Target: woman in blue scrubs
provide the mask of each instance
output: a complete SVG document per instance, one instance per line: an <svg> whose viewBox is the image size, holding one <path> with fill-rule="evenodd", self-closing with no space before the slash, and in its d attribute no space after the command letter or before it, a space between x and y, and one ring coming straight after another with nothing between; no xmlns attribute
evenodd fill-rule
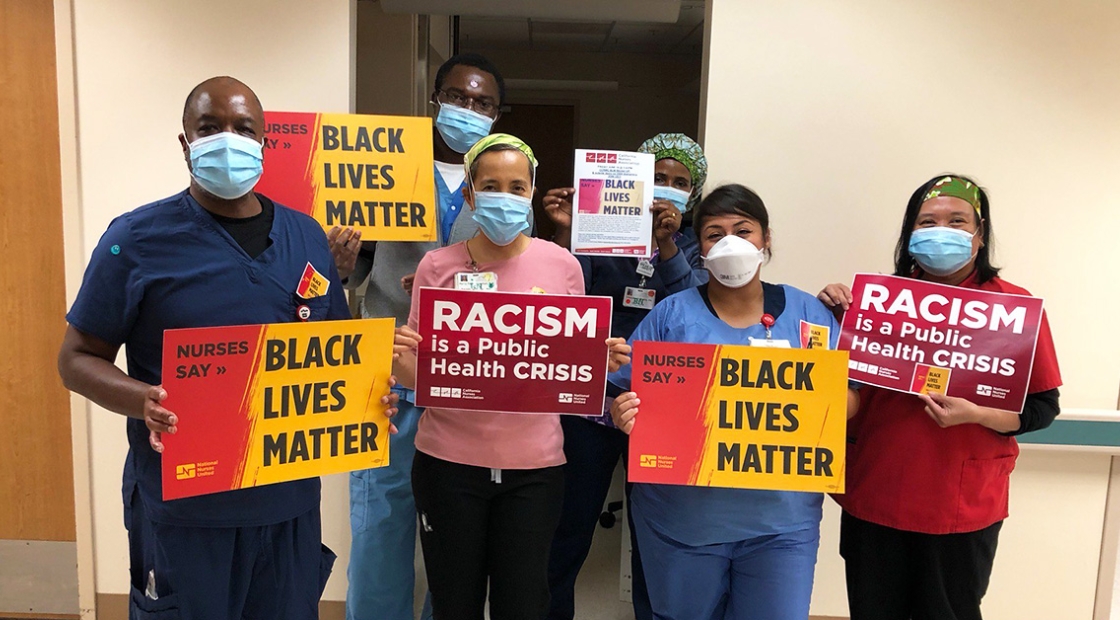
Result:
<svg viewBox="0 0 1120 620"><path fill-rule="evenodd" d="M631 507L654 617L673 620L724 619L804 620L808 613L818 547L823 494L646 484L633 484ZM830 311L814 296L790 286L762 282L759 269L770 256L771 239L767 209L756 194L742 185L725 185L714 190L696 207L693 224L710 282L670 297L657 305L635 330L631 340L747 345L806 347L810 344L802 340L801 321L828 329L830 348L835 348L839 329ZM628 434L639 421L640 394L625 391L616 398L610 412L617 426ZM610 377L611 383L625 390L630 386L629 365ZM848 414L858 409L858 392L849 389Z"/></svg>

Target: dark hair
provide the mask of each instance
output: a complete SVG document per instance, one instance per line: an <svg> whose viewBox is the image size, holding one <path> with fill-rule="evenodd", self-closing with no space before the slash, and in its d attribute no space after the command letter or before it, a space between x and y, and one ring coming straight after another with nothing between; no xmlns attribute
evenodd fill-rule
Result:
<svg viewBox="0 0 1120 620"><path fill-rule="evenodd" d="M444 81L453 67L462 65L476 68L490 74L496 81L499 91L499 105L503 104L505 99L505 85L503 77L496 67L485 57L476 53L461 53L453 56L441 65L435 76L434 87L436 91L442 90Z"/></svg>
<svg viewBox="0 0 1120 620"><path fill-rule="evenodd" d="M764 238L769 232L769 219L768 212L761 198L752 190L740 184L726 184L718 187L707 194L693 210L692 223L694 231L699 239L706 219L726 215L742 215L753 219L759 222ZM766 255L770 255L769 248Z"/></svg>
<svg viewBox="0 0 1120 620"><path fill-rule="evenodd" d="M978 190L980 209L978 226L981 231L981 246L977 253L975 265L979 283L984 283L998 276L1000 269L992 265L992 244L993 234L988 196L985 190L971 178L961 175L949 173L935 176L918 188L909 199L895 252L895 276L912 277L920 267L909 252L910 239L925 197L934 184L947 176L952 176L969 182L976 186Z"/></svg>
<svg viewBox="0 0 1120 620"><path fill-rule="evenodd" d="M479 162L483 155L491 152L508 151L515 151L523 155L525 154L516 146L512 144L499 142L487 147L474 158L470 165L469 171L471 176L472 184L478 168ZM531 180L534 176L534 171L532 162L526 157Z"/></svg>

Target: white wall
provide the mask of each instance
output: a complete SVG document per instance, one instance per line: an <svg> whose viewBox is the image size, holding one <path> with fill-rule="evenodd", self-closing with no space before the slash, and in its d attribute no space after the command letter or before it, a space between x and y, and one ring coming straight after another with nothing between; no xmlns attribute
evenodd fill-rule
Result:
<svg viewBox="0 0 1120 620"><path fill-rule="evenodd" d="M704 142L710 166L709 185L739 181L757 190L771 211L775 255L765 274L770 281L787 282L815 293L825 282L849 281L855 271L889 271L902 215L910 193L931 176L950 170L972 175L990 190L998 261L1007 279L1045 298L1063 373L1062 407L1114 410L1120 381L1120 330L1111 328L1110 311L1120 306L1116 274L1120 272L1120 251L1113 235L1120 229L1120 206L1115 185L1120 165L1120 74L1114 69L1120 50L1120 3L1089 0L1004 2L953 0L827 2L822 0L709 0ZM1025 452L1012 479L1011 517L1005 525L984 617L1011 620L1091 617L1109 466L1104 455ZM843 565L836 551L837 512L832 508L825 518L813 614L845 616Z"/></svg>
<svg viewBox="0 0 1120 620"><path fill-rule="evenodd" d="M80 230L80 238L67 238L67 253L80 252L83 264L110 220L117 214L184 189L189 179L176 137L180 131L183 101L194 84L214 75L233 75L253 87L267 109L302 111L350 111L352 98L352 0L301 2L294 0L102 0L75 3L73 14L77 102L79 199L66 203L67 232ZM122 521L120 479L126 444L123 418L95 408L90 415L90 465L97 592L126 594L128 586L127 544ZM349 544L348 493L344 476L324 480L324 538L341 556L325 598L340 601L345 595L345 569ZM79 283L72 272L67 284L71 299Z"/></svg>

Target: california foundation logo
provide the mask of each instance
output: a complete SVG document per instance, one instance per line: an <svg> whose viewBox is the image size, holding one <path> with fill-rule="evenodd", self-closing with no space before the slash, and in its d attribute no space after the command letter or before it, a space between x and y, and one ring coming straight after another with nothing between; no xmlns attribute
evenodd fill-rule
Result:
<svg viewBox="0 0 1120 620"><path fill-rule="evenodd" d="M176 479L178 480L191 479L196 477L196 464L192 463L187 464L176 465Z"/></svg>

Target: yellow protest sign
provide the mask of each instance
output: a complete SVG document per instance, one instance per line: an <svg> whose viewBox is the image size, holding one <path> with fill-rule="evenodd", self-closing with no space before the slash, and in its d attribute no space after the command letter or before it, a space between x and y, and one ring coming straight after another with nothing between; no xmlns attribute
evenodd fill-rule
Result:
<svg viewBox="0 0 1120 620"><path fill-rule="evenodd" d="M317 113L266 112L266 144L264 173L255 190L287 206L311 215L327 229L334 227L352 227L362 232L362 240L409 241L432 241L438 239L431 118L418 117Z"/></svg>
<svg viewBox="0 0 1120 620"><path fill-rule="evenodd" d="M179 415L178 433L164 436L163 471L164 499L173 499L388 465L388 421L381 399L389 392L394 324L392 319L372 319L167 330L164 337L163 384L168 394L163 406Z"/></svg>
<svg viewBox="0 0 1120 620"><path fill-rule="evenodd" d="M668 484L795 491L843 492L846 435L847 353L842 351L721 345L637 342L633 354L633 388L641 400L640 413L630 439L629 481Z"/></svg>

